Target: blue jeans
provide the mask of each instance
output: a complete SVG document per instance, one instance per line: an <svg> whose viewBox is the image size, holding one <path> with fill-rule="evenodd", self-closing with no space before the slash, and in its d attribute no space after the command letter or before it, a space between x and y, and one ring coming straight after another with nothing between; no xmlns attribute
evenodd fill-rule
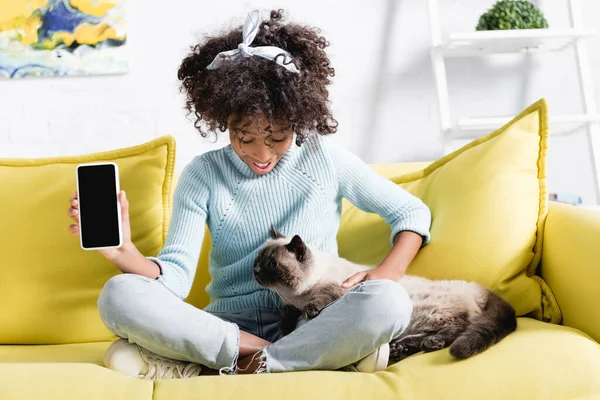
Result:
<svg viewBox="0 0 600 400"><path fill-rule="evenodd" d="M135 274L119 274L108 280L102 290L98 299L98 306L101 319L112 333L164 357L201 364L213 369L234 366L238 359L240 329L273 343L262 350L267 362L267 371L274 372L312 370L335 370L356 362L384 344L399 336L407 328L412 311L412 304L406 291L400 284L389 280L377 280L361 282L350 290L342 297L325 307L317 317L309 321L301 320L296 330L282 338L277 329L279 310L270 308L251 309L228 313L209 313L180 300L156 280Z"/></svg>

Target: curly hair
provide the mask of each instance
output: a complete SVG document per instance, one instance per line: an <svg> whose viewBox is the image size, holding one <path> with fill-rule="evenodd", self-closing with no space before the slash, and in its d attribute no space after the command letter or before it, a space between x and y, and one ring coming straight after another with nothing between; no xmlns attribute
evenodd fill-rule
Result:
<svg viewBox="0 0 600 400"><path fill-rule="evenodd" d="M204 138L209 132L226 131L228 119L231 115L238 121L245 115L250 118L257 113L264 113L270 124L274 121L291 121L298 147L313 131L323 135L336 133L338 122L333 118L329 105L327 85L331 83L329 78L334 76L335 72L325 51L329 43L320 33L319 29L282 22L283 10L273 10L270 14L270 20L262 21L258 33L250 46L276 46L289 52L300 73L293 73L272 61L257 56L224 62L220 68L209 70L205 69L220 52L236 49L242 41L242 28L237 28L215 37L209 37L192 47L190 53L186 56L178 70L178 78L181 82L181 91L186 93L186 109L197 118L193 124ZM208 131L203 131L203 125L208 127Z"/></svg>

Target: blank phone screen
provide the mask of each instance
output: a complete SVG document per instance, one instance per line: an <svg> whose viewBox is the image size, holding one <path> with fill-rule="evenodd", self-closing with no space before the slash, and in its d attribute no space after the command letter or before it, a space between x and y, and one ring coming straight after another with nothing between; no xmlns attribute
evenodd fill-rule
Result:
<svg viewBox="0 0 600 400"><path fill-rule="evenodd" d="M115 167L111 165L95 165L93 166L79 166L77 175L78 179L79 197L78 197L82 246L86 248L119 246L119 228L118 203L116 190Z"/></svg>

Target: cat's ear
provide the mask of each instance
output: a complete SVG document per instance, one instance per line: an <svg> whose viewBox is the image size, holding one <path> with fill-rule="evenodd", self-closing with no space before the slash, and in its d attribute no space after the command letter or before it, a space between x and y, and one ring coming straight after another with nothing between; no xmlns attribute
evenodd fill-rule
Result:
<svg viewBox="0 0 600 400"><path fill-rule="evenodd" d="M304 261L306 252L306 247L304 243L301 238L297 235L295 235L290 242L290 243L285 246L287 250L295 254L297 260L301 262Z"/></svg>
<svg viewBox="0 0 600 400"><path fill-rule="evenodd" d="M274 225L271 225L270 234L271 238L274 239L284 238L286 236L284 235L276 229Z"/></svg>

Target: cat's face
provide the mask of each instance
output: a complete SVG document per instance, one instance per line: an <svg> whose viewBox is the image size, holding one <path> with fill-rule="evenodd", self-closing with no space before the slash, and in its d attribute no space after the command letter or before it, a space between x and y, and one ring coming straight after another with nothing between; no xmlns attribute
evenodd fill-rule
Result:
<svg viewBox="0 0 600 400"><path fill-rule="evenodd" d="M309 272L312 258L309 250L298 235L294 236L291 240L283 235L272 226L271 233L271 237L261 248L253 264L253 275L257 282L262 286L268 288L285 288L293 290L299 287L306 277Z"/></svg>

